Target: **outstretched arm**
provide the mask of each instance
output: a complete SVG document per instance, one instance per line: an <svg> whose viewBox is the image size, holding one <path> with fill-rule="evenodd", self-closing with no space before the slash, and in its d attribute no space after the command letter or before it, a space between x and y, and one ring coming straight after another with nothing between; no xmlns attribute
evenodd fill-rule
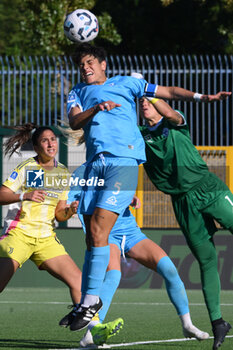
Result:
<svg viewBox="0 0 233 350"><path fill-rule="evenodd" d="M179 87L167 87L158 85L156 92L156 97L171 100L193 101L207 102L211 102L225 100L230 96L231 96L231 92L229 92L221 91L214 95L208 95L196 93L193 92Z"/></svg>
<svg viewBox="0 0 233 350"><path fill-rule="evenodd" d="M177 112L167 103L161 99L153 98L147 98L154 107L157 112L162 116L167 119L170 123L178 125L181 124L183 124L184 121L181 115Z"/></svg>

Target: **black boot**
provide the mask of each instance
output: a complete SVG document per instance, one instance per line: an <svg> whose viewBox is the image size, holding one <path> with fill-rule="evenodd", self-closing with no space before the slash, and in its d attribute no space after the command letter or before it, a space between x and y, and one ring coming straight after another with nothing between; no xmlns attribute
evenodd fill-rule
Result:
<svg viewBox="0 0 233 350"><path fill-rule="evenodd" d="M225 337L231 328L232 328L230 324L227 322L223 320L221 322L214 325L213 326L212 331L213 329L214 339L213 350L217 350L222 344L224 341Z"/></svg>

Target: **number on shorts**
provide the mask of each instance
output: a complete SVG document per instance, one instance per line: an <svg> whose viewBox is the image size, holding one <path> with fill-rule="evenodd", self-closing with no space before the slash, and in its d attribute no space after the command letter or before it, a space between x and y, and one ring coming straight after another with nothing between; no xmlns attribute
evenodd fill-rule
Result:
<svg viewBox="0 0 233 350"><path fill-rule="evenodd" d="M120 190L120 186L123 185L119 182L116 182L114 186L115 187L117 188L117 191L116 191L111 192L115 195L119 194Z"/></svg>

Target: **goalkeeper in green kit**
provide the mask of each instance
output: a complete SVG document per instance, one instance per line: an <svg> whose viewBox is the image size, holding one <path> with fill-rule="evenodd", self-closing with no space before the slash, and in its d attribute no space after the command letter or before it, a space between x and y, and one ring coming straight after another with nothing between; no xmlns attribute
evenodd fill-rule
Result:
<svg viewBox="0 0 233 350"><path fill-rule="evenodd" d="M211 323L214 336L213 350L219 349L226 335L231 328L230 324L222 319L220 308L220 281L218 271L218 262L217 255L213 240L213 234L217 231L214 220L233 233L233 195L223 181L210 171L191 141L185 117L182 112L173 110L164 100L142 98L139 103L141 116L146 120L146 126L141 126L140 130L146 144L146 153L147 161L144 167L152 183L161 191L170 194L176 218L186 239L188 245L200 265L202 288Z"/></svg>

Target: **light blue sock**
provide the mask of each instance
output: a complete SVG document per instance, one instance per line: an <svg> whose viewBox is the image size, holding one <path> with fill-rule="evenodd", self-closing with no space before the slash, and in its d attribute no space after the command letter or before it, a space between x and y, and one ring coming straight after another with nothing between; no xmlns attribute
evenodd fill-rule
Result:
<svg viewBox="0 0 233 350"><path fill-rule="evenodd" d="M175 307L179 316L185 314L189 312L188 300L184 285L180 278L177 270L175 266L171 260L168 256L164 256L166 257L161 258L158 263L157 266L157 271L165 280L166 287L168 295L171 301Z"/></svg>
<svg viewBox="0 0 233 350"><path fill-rule="evenodd" d="M117 289L121 279L121 271L117 270L111 270L106 272L106 274L101 291L100 296L101 299L103 303L103 307L99 312L99 318L101 323L103 322L110 306L113 297Z"/></svg>
<svg viewBox="0 0 233 350"><path fill-rule="evenodd" d="M92 247L91 250L91 254L89 262L89 267L87 279L87 283L86 294L91 295L100 296L100 294L105 276L107 268L109 262L110 252L110 247L108 244L107 246L101 247Z"/></svg>
<svg viewBox="0 0 233 350"><path fill-rule="evenodd" d="M82 304L84 299L85 293L86 295L87 285L87 280L89 268L89 264L91 255L91 251L86 250L85 252L85 256L84 261L82 272L82 283L81 290L82 294L81 301L80 303Z"/></svg>

